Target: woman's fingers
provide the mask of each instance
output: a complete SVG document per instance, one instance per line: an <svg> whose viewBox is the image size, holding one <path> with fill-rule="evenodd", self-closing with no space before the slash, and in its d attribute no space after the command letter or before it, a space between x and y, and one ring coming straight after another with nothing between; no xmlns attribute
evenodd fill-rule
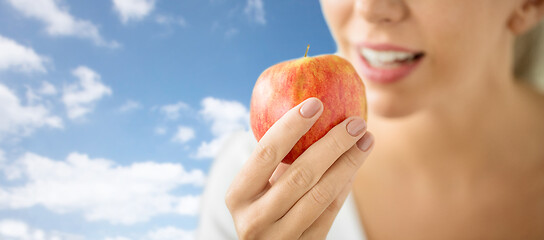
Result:
<svg viewBox="0 0 544 240"><path fill-rule="evenodd" d="M367 144L360 144L360 139L371 139L373 135L366 133L366 125L363 119L359 117L348 118L330 130L326 135L311 146L290 166L280 163L298 141L313 125L323 111L323 104L317 99L312 97L289 111L272 126L259 142L256 149L231 184L226 197L226 203L233 217L239 237L249 239L277 237L284 239L298 238L304 233L311 238L323 238L330 227L349 190L344 188L368 154L366 150L362 151L356 146L371 146Z"/></svg>
<svg viewBox="0 0 544 240"><path fill-rule="evenodd" d="M372 147L374 138L372 134L367 132L358 142L338 159L326 172L316 185L311 188L303 197L299 199L296 204L277 222L282 226L293 231L290 235L294 237L298 237L303 233L296 229L287 227L294 222L298 223L301 229L307 229L316 220L335 199L343 188L337 186L345 186L351 179L362 164L369 154Z"/></svg>
<svg viewBox="0 0 544 240"><path fill-rule="evenodd" d="M344 187L340 193L336 198L314 222L310 226L302 235L299 240L304 240L325 239L336 217L344 203L351 190L352 186L352 181L350 181Z"/></svg>
<svg viewBox="0 0 544 240"><path fill-rule="evenodd" d="M279 178L283 175L288 168L289 168L290 164L282 163L280 163L275 170L269 180L270 185L272 185L276 183Z"/></svg>
<svg viewBox="0 0 544 240"><path fill-rule="evenodd" d="M316 98L311 98L306 100L302 103L290 110L272 126L260 140L254 152L233 181L227 193L226 201L229 206L244 199L251 199L261 193L269 184L268 180L280 162L298 141L312 126L322 113L323 107L321 101Z"/></svg>
<svg viewBox="0 0 544 240"><path fill-rule="evenodd" d="M361 138L366 130L366 125L363 119L359 117L352 117L337 125L329 131L326 135L311 146L300 156L270 188L256 203L257 208L266 206L275 205L274 211L270 213L275 220L279 219L310 189L321 179L323 175L336 160L354 146L357 141ZM333 185L333 187L346 185L345 184L339 185ZM342 172L337 174L346 174Z"/></svg>

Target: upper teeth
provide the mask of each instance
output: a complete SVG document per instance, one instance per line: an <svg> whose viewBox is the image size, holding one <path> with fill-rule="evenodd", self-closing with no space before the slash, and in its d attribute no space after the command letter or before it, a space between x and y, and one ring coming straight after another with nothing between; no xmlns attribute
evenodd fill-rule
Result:
<svg viewBox="0 0 544 240"><path fill-rule="evenodd" d="M396 61L401 61L410 60L414 58L415 58L416 54L403 52L393 51L378 51L366 48L361 48L361 54L371 63L392 63Z"/></svg>

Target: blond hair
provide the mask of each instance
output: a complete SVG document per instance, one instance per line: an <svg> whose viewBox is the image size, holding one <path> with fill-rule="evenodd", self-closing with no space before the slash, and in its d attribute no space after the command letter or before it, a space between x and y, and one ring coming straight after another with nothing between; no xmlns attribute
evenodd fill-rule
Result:
<svg viewBox="0 0 544 240"><path fill-rule="evenodd" d="M535 27L530 31L521 36L517 37L514 50L515 54L514 65L514 73L516 77L527 81L536 86L539 90L544 92L544 21L541 21L539 25Z"/></svg>

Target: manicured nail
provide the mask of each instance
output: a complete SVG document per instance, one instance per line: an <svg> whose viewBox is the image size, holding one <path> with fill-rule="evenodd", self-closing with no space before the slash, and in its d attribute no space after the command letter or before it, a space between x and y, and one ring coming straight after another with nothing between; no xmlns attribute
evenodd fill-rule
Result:
<svg viewBox="0 0 544 240"><path fill-rule="evenodd" d="M366 124L364 120L359 118L355 118L357 119L354 119L347 124L347 131L350 135L355 136L357 136L362 133L366 126Z"/></svg>
<svg viewBox="0 0 544 240"><path fill-rule="evenodd" d="M364 152L368 151L373 144L374 142L374 137L371 133L367 132L362 138L358 140L356 144L357 144L358 148Z"/></svg>
<svg viewBox="0 0 544 240"><path fill-rule="evenodd" d="M300 114L305 118L310 118L314 116L321 108L321 104L319 100L316 98L311 98L307 100L300 109Z"/></svg>

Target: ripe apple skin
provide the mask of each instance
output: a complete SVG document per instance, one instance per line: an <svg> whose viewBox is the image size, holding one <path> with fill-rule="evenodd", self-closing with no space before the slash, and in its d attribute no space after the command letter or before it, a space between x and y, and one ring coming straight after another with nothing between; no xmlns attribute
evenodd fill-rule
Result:
<svg viewBox="0 0 544 240"><path fill-rule="evenodd" d="M288 111L310 97L315 97L321 100L324 108L321 116L311 128L295 145L281 162L292 164L308 147L321 138L334 126L351 116L360 116L367 120L367 104L364 84L349 61L336 55L321 55L314 57L305 57L278 63L265 70L258 79L253 90L250 106L250 124L255 137L259 141L270 127Z"/></svg>

